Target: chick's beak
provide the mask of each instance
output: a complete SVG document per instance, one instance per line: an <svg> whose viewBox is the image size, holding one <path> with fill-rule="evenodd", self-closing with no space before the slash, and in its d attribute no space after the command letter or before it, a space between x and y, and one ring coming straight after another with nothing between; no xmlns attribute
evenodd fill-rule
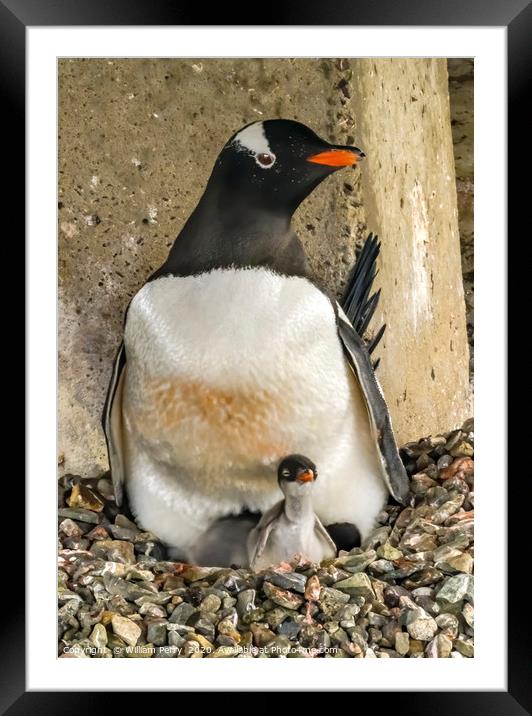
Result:
<svg viewBox="0 0 532 716"><path fill-rule="evenodd" d="M309 482L314 481L315 478L314 471L310 469L308 469L303 471L297 475L297 481L302 482Z"/></svg>
<svg viewBox="0 0 532 716"><path fill-rule="evenodd" d="M308 162L324 165L337 168L356 165L359 160L365 157L365 153L356 147L336 147L307 157Z"/></svg>

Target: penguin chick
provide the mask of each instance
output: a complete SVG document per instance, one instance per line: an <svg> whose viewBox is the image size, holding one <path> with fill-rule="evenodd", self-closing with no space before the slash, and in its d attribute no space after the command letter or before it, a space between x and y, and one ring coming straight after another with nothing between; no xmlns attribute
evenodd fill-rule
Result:
<svg viewBox="0 0 532 716"><path fill-rule="evenodd" d="M282 459L278 469L278 484L285 497L264 514L257 526L250 532L247 543L250 566L256 572L283 561L289 561L296 553L313 562L319 562L324 559L336 556L336 546L313 510L312 496L317 475L316 465L305 456L295 454Z"/></svg>
<svg viewBox="0 0 532 716"><path fill-rule="evenodd" d="M189 560L198 565L214 567L225 567L230 566L247 567L249 563L247 548L247 539L250 532L257 524L260 518L258 513L245 512L239 515L230 516L217 520L201 537L190 552Z"/></svg>

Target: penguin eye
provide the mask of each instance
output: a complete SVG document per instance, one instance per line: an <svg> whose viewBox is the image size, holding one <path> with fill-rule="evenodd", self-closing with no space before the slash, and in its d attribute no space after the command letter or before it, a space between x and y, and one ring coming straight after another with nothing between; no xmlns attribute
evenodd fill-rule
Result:
<svg viewBox="0 0 532 716"><path fill-rule="evenodd" d="M276 159L275 155L268 153L261 153L256 156L256 162L263 168L270 168L274 164Z"/></svg>
<svg viewBox="0 0 532 716"><path fill-rule="evenodd" d="M291 477L290 476L290 470L286 469L284 469L281 474L282 474L282 477L287 478Z"/></svg>

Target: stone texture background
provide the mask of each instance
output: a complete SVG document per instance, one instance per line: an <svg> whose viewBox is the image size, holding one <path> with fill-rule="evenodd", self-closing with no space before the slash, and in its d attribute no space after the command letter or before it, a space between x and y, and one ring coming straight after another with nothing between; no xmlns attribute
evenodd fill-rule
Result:
<svg viewBox="0 0 532 716"><path fill-rule="evenodd" d="M474 362L474 164L473 160L474 140L474 59L448 59L450 105L451 109L451 125L453 137L455 160L462 265L466 310L467 329L470 349L470 372L471 388L473 388Z"/></svg>
<svg viewBox="0 0 532 716"><path fill-rule="evenodd" d="M355 142L369 154L360 171L341 171L321 185L297 212L296 227L307 249L313 267L338 294L368 230L377 231L384 239L378 282L384 288L379 317L388 323L379 372L400 442L454 427L471 413L467 368L468 353L461 271L446 60L281 60L63 59L59 67L59 470L92 475L108 467L100 417L126 305L150 273L163 261L172 242L200 196L216 156L228 137L243 124L260 118L289 117L307 123L321 135L337 142ZM413 308L420 277L424 292L422 308Z"/></svg>
<svg viewBox="0 0 532 716"><path fill-rule="evenodd" d="M459 424L470 409L469 400L467 349L452 135L450 129L448 81L446 62L436 59L379 59L354 61L353 70L355 110L358 121L358 135L368 158L362 172L362 192L368 223L383 239L380 271L376 284L382 288L382 297L374 323L386 322L390 330L385 333L380 353L383 361L378 373L392 414L399 442Z"/></svg>

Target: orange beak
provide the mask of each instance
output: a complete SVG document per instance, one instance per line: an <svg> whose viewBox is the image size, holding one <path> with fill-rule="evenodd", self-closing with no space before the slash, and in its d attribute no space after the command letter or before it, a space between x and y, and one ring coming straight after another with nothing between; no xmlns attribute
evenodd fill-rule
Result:
<svg viewBox="0 0 532 716"><path fill-rule="evenodd" d="M314 480L314 474L313 470L309 469L307 469L299 474L296 479L300 482L309 482Z"/></svg>
<svg viewBox="0 0 532 716"><path fill-rule="evenodd" d="M359 160L365 156L364 153L359 150L352 151L344 149L333 149L318 153L307 158L307 161L333 167L343 167L356 165Z"/></svg>

